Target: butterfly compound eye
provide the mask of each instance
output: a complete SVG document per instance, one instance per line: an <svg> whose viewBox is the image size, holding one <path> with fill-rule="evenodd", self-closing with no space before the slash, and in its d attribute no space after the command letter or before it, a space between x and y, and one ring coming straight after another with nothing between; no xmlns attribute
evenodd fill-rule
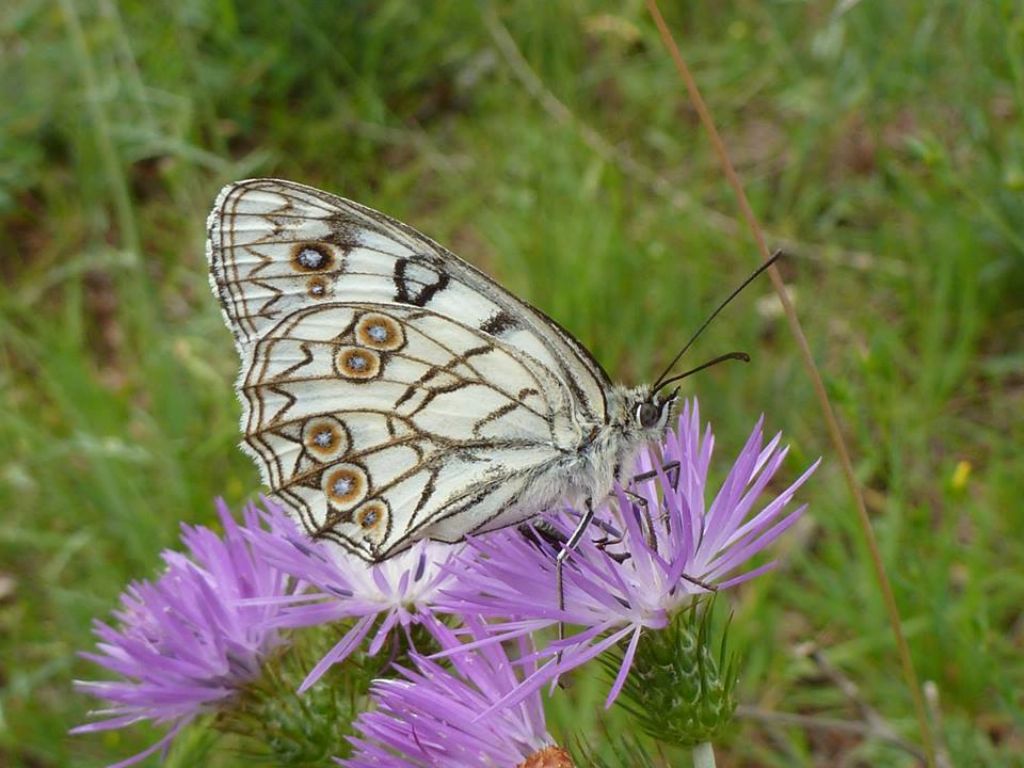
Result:
<svg viewBox="0 0 1024 768"><path fill-rule="evenodd" d="M649 402L642 402L637 407L635 415L637 423L643 428L649 428L654 426L658 423L660 416L660 409L655 405Z"/></svg>

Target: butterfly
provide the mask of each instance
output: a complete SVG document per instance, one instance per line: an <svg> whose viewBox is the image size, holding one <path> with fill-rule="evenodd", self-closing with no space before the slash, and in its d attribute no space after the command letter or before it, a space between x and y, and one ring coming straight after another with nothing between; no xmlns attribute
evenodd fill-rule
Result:
<svg viewBox="0 0 1024 768"><path fill-rule="evenodd" d="M641 447L664 436L676 397L660 391L679 376L635 387L614 384L587 348L556 322L426 236L387 215L320 190L283 180L255 179L230 184L220 192L209 218L207 250L213 287L242 359L237 389L242 406L243 449L255 459L264 482L313 538L330 541L372 563L384 560L425 538L455 543L470 535L519 524L564 500L592 511L628 474Z"/></svg>

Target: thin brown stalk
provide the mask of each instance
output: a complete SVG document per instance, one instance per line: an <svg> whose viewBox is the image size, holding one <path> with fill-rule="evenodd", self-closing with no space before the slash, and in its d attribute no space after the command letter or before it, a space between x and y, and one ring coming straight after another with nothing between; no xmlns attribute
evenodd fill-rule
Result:
<svg viewBox="0 0 1024 768"><path fill-rule="evenodd" d="M513 75L527 92L553 120L573 129L587 147L603 160L617 167L622 174L644 185L663 198L675 209L691 212L707 225L727 236L739 236L742 224L734 218L705 205L670 180L637 159L622 145L611 141L583 120L552 92L530 65L507 28L501 21L493 5L485 4L481 12L482 20L499 52ZM774 233L768 233L774 244L788 255L871 273L883 272L905 278L907 271L904 264L862 250L852 250L797 240Z"/></svg>
<svg viewBox="0 0 1024 768"><path fill-rule="evenodd" d="M890 744L920 760L924 760L924 753L917 745L901 739L889 728L879 728L876 723L793 713L776 712L740 704L736 711L736 717L760 722L771 725L799 727L808 730L819 730L850 734Z"/></svg>
<svg viewBox="0 0 1024 768"><path fill-rule="evenodd" d="M903 674L913 700L926 759L929 766L935 767L935 747L920 686L903 630L898 608L867 511L864 500L842 432L807 340L778 270L774 266L769 269L770 279L783 307L824 416L831 441L839 457L844 476L855 505L859 524L867 544L872 566L879 584L900 659ZM762 260L766 260L771 256L765 238L709 111L661 13L656 0L646 0L647 7L706 130L729 182L734 191L743 216L756 241Z"/></svg>

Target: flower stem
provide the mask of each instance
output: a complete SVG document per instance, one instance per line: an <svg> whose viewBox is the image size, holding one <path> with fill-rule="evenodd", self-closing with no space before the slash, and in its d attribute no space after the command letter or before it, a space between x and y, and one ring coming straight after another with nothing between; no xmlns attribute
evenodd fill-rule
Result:
<svg viewBox="0 0 1024 768"><path fill-rule="evenodd" d="M772 267L768 274L781 302L822 410L830 437L838 455L846 482L854 501L858 521L868 547L871 564L878 582L896 645L905 680L914 705L927 764L931 768L936 767L934 735L931 730L921 689L902 625L902 621L877 540L868 515L861 488L856 478L852 462L842 431L801 325L777 269ZM660 11L656 0L646 0L648 9L671 56L711 141L726 176L736 195L743 216L752 232L763 261L771 255L762 232L708 109Z"/></svg>
<svg viewBox="0 0 1024 768"><path fill-rule="evenodd" d="M693 762L694 768L715 768L716 765L713 747L710 742L704 742L693 748Z"/></svg>

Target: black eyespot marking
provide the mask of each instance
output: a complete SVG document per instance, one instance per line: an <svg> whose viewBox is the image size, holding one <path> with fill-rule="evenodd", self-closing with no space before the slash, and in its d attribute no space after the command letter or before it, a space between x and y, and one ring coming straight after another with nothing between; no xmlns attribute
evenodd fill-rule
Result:
<svg viewBox="0 0 1024 768"><path fill-rule="evenodd" d="M291 261L294 270L302 272L319 272L329 269L333 264L334 259L327 247L317 243L299 243L294 247Z"/></svg>
<svg viewBox="0 0 1024 768"><path fill-rule="evenodd" d="M643 428L649 428L654 426L658 423L661 413L661 409L652 403L648 402L641 402L637 407L635 414L636 422Z"/></svg>
<svg viewBox="0 0 1024 768"><path fill-rule="evenodd" d="M364 511L360 517L359 524L366 528L372 528L378 520L378 510L371 508Z"/></svg>
<svg viewBox="0 0 1024 768"><path fill-rule="evenodd" d="M390 511L384 499L369 499L352 513L352 521L359 526L370 543L375 546L379 546L386 538L390 524Z"/></svg>
<svg viewBox="0 0 1024 768"><path fill-rule="evenodd" d="M323 473L321 479L321 487L327 497L330 507L342 511L348 511L365 498L370 486L370 481L366 472L361 466L354 464L338 464Z"/></svg>

